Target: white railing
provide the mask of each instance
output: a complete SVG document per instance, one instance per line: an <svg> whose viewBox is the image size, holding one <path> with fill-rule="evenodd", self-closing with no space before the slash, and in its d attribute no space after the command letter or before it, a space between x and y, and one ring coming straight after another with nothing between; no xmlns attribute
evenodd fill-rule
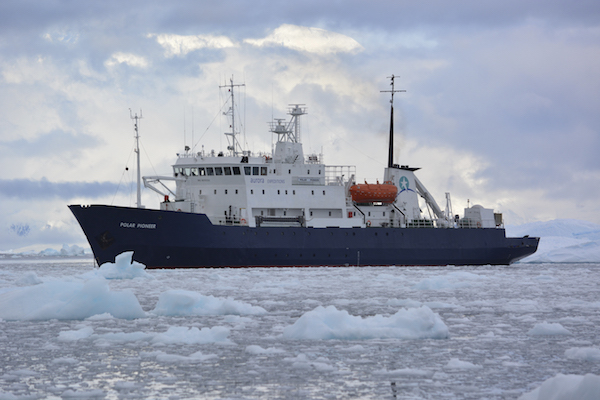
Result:
<svg viewBox="0 0 600 400"><path fill-rule="evenodd" d="M340 186L344 185L351 176L356 175L356 166L325 166L325 185Z"/></svg>

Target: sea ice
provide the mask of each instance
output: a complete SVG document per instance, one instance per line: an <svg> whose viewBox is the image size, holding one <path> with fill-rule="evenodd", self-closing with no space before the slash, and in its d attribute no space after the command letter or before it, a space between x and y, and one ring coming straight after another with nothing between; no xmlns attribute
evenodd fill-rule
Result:
<svg viewBox="0 0 600 400"><path fill-rule="evenodd" d="M230 331L227 327L217 326L211 328L203 327L201 330L196 327L187 328L187 327L172 326L164 333L156 334L152 340L153 343L172 344L176 343L195 344L216 343L214 342L230 343L228 338Z"/></svg>
<svg viewBox="0 0 600 400"><path fill-rule="evenodd" d="M131 279L140 277L145 278L153 278L145 270L145 265L144 265L133 260L134 251L129 251L120 254L115 257L115 263L108 262L101 265L99 269L95 273L108 279Z"/></svg>
<svg viewBox="0 0 600 400"><path fill-rule="evenodd" d="M248 345L245 350L247 353L254 354L258 354L265 355L285 353L285 351L284 350L271 347L265 349L260 346L256 345Z"/></svg>
<svg viewBox="0 0 600 400"><path fill-rule="evenodd" d="M571 335L572 333L568 330L563 327L560 323L552 323L542 322L544 323L539 323L535 325L532 329L528 331L528 334L533 336L552 335Z"/></svg>
<svg viewBox="0 0 600 400"><path fill-rule="evenodd" d="M600 349L596 348L589 347L585 348L572 348L565 350L565 357L570 359L583 360L589 361L600 362Z"/></svg>
<svg viewBox="0 0 600 400"><path fill-rule="evenodd" d="M479 365L477 365L467 361L463 361L457 358L453 358L445 365L444 369L478 369L483 367Z"/></svg>
<svg viewBox="0 0 600 400"><path fill-rule="evenodd" d="M63 341L76 341L82 339L88 338L92 335L94 331L92 327L84 327L77 330L61 331L59 335L58 340Z"/></svg>
<svg viewBox="0 0 600 400"><path fill-rule="evenodd" d="M537 388L530 392L524 394L517 400L598 400L600 397L600 376L592 374L586 374L585 376L575 375L567 375L559 374L554 377L546 380Z"/></svg>
<svg viewBox="0 0 600 400"><path fill-rule="evenodd" d="M145 313L142 309L135 295L130 291L115 292L110 290L107 281L103 278L97 278L84 282L52 281L32 286L17 288L0 294L0 318L7 320L43 320L58 319L62 320L77 319L84 319L97 314L109 313L118 318L132 319L145 317Z"/></svg>
<svg viewBox="0 0 600 400"><path fill-rule="evenodd" d="M257 315L266 314L267 312L264 308L237 301L231 298L221 299L210 295L206 296L195 292L184 290L170 290L160 294L158 302L152 313L156 315L169 316L175 316L226 315L230 314L237 315Z"/></svg>
<svg viewBox="0 0 600 400"><path fill-rule="evenodd" d="M426 306L418 308L402 309L395 314L388 317L377 315L365 318L350 315L346 310L338 310L333 306L324 307L320 306L302 315L293 325L284 328L283 336L289 339L328 339L357 340L379 338L419 339L424 338L443 339L448 337L448 329L439 316Z"/></svg>

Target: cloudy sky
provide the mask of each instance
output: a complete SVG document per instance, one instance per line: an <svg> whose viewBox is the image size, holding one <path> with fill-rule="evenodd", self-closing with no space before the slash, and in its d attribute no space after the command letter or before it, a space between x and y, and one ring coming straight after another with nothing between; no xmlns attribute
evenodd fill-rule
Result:
<svg viewBox="0 0 600 400"><path fill-rule="evenodd" d="M507 224L570 218L600 223L600 2L588 0L426 1L138 1L1 1L0 7L0 251L87 243L66 205L70 204L135 205L132 112L144 112L140 125L143 175L168 174L177 154L186 144L205 151L225 149L225 121L218 115L225 95L218 88L231 77L244 86L239 99L246 146L255 151L270 151L272 139L267 123L273 117L284 118L288 103L303 103L309 108L301 133L306 152L323 153L327 164L357 166L358 179L380 180L386 163L389 97L379 91L389 89L389 75L398 75L397 88L408 92L396 95L396 162L422 168L417 175L443 205L445 192L451 192L454 210L461 213L468 201L503 212ZM146 189L142 200L147 207L158 207L159 197Z"/></svg>

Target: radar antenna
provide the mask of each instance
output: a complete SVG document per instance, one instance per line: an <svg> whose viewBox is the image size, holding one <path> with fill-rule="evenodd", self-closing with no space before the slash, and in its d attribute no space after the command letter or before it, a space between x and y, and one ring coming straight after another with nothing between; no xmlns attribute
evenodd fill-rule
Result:
<svg viewBox="0 0 600 400"><path fill-rule="evenodd" d="M278 141L283 141L295 143L301 143L300 134L301 130L299 117L303 115L307 114L307 107L300 107L306 105L302 104L290 104L288 111L288 115L292 115L290 121L286 124L284 119L274 119L274 122L270 122L270 131L279 135L278 137Z"/></svg>

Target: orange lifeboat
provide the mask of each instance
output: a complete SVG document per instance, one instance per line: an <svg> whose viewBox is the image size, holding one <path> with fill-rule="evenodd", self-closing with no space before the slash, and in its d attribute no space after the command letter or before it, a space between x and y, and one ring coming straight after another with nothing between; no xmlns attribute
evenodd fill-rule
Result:
<svg viewBox="0 0 600 400"><path fill-rule="evenodd" d="M374 202L391 203L395 200L397 193L397 187L388 181L381 184L378 182L375 184L368 184L365 180L365 184L358 184L351 186L349 190L353 201L357 203L370 203Z"/></svg>

